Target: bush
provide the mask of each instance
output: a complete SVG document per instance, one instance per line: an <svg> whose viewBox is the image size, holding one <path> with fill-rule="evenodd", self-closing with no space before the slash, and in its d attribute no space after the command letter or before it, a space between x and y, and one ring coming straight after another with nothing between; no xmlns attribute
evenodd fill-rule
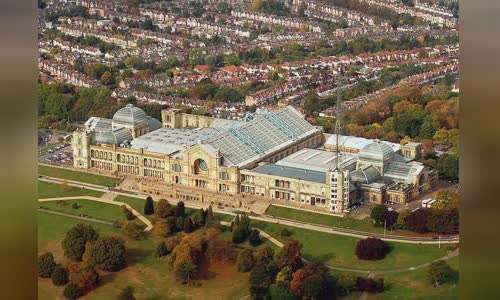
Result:
<svg viewBox="0 0 500 300"><path fill-rule="evenodd" d="M390 250L389 245L385 242L377 238L366 238L368 239L361 240L357 242L355 253L358 258L364 260L378 260L383 259Z"/></svg>
<svg viewBox="0 0 500 300"><path fill-rule="evenodd" d="M253 247L260 245L262 241L261 240L259 233L260 232L256 229L253 229L249 237L249 241L250 245L255 246Z"/></svg>
<svg viewBox="0 0 500 300"><path fill-rule="evenodd" d="M190 217L188 217L184 219L184 221L183 228L184 232L189 233L193 232L196 228L195 224L194 223Z"/></svg>
<svg viewBox="0 0 500 300"><path fill-rule="evenodd" d="M283 237L288 237L292 235L292 231L288 229L285 228L281 230L280 235Z"/></svg>
<svg viewBox="0 0 500 300"><path fill-rule="evenodd" d="M59 265L57 265L52 273L52 276L51 276L53 284L57 286L62 286L68 283L68 270L65 268Z"/></svg>
<svg viewBox="0 0 500 300"><path fill-rule="evenodd" d="M143 230L143 226L135 222L129 221L124 221L122 225L122 232L127 236L133 239L138 240L143 238L145 234Z"/></svg>
<svg viewBox="0 0 500 300"><path fill-rule="evenodd" d="M53 254L50 252L46 252L48 253L41 254L38 258L38 276L42 278L50 278L53 272L56 265Z"/></svg>
<svg viewBox="0 0 500 300"><path fill-rule="evenodd" d="M166 245L164 241L163 241L159 243L156 249L156 256L159 257L165 256L169 253Z"/></svg>
<svg viewBox="0 0 500 300"><path fill-rule="evenodd" d="M76 284L72 282L70 282L65 288L63 294L65 298L70 299L75 299L79 298L82 294L82 293L79 286Z"/></svg>
<svg viewBox="0 0 500 300"><path fill-rule="evenodd" d="M437 260L439 261L432 262L429 267L427 271L427 275L429 280L429 282L434 283L436 287L450 280L451 276L453 272L452 268L446 262L442 260Z"/></svg>
<svg viewBox="0 0 500 300"><path fill-rule="evenodd" d="M428 225L428 220L431 214L431 210L427 208L422 208L413 212L406 218L405 227L407 229L415 232L422 233L428 232L427 223Z"/></svg>
<svg viewBox="0 0 500 300"><path fill-rule="evenodd" d="M115 237L105 237L96 241L95 245L92 247L91 256L91 262L96 266L102 270L107 271L113 272L122 269L125 265L125 246L124 242L121 238Z"/></svg>
<svg viewBox="0 0 500 300"><path fill-rule="evenodd" d="M365 291L371 293L380 293L383 291L384 287L384 280L381 278L377 280L371 279L373 278L368 278L358 277L356 281L356 286L357 290L361 291Z"/></svg>
<svg viewBox="0 0 500 300"><path fill-rule="evenodd" d="M72 206L73 209L78 209L80 207L77 203L73 203Z"/></svg>

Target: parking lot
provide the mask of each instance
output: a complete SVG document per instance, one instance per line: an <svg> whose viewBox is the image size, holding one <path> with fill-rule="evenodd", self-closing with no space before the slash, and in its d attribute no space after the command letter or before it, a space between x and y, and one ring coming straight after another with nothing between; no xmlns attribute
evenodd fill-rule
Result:
<svg viewBox="0 0 500 300"><path fill-rule="evenodd" d="M71 150L69 143L62 143L58 144L55 144L48 147L39 148L38 158L40 163L50 164L55 165L66 165L71 166L73 163L73 159Z"/></svg>

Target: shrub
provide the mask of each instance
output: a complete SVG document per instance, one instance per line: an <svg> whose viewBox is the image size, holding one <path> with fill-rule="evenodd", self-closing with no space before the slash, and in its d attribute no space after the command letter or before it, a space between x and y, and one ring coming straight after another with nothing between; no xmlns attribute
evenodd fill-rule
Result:
<svg viewBox="0 0 500 300"><path fill-rule="evenodd" d="M183 228L184 232L189 233L193 232L196 228L195 224L194 223L190 217L188 217L184 219L184 221Z"/></svg>
<svg viewBox="0 0 500 300"><path fill-rule="evenodd" d="M82 294L82 293L79 286L76 284L72 282L70 282L65 288L63 294L65 298L70 299L75 299L79 298Z"/></svg>
<svg viewBox="0 0 500 300"><path fill-rule="evenodd" d="M355 252L358 258L364 260L378 260L383 259L390 250L389 245L385 242L377 238L366 238L368 239L361 240L357 242L356 248Z"/></svg>
<svg viewBox="0 0 500 300"><path fill-rule="evenodd" d="M436 287L448 281L451 277L453 271L451 267L444 261L442 260L437 260L439 261L432 262L429 267L427 271L427 275L429 280L429 282L434 283Z"/></svg>
<svg viewBox="0 0 500 300"><path fill-rule="evenodd" d="M59 265L57 265L52 273L52 276L51 276L53 284L57 286L62 286L68 283L68 270L65 268Z"/></svg>
<svg viewBox="0 0 500 300"><path fill-rule="evenodd" d="M145 234L141 225L135 222L129 221L125 221L122 225L122 230L125 235L133 239L138 240L143 238Z"/></svg>
<svg viewBox="0 0 500 300"><path fill-rule="evenodd" d="M134 219L135 219L135 215L133 214L131 210L127 210L125 214L126 215L126 219L130 221Z"/></svg>
<svg viewBox="0 0 500 300"><path fill-rule="evenodd" d="M117 271L121 269L125 266L125 246L124 242L121 238L113 237L105 237L96 241L95 245L92 247L91 258L91 262L95 265L102 270L107 271Z"/></svg>
<svg viewBox="0 0 500 300"><path fill-rule="evenodd" d="M246 237L246 230L243 228L239 226L233 230L232 241L235 243L241 243L245 241Z"/></svg>
<svg viewBox="0 0 500 300"><path fill-rule="evenodd" d="M134 291L133 287L129 286L128 286L124 288L123 288L119 295L118 294L117 300L135 300L134 294L133 296Z"/></svg>
<svg viewBox="0 0 500 300"><path fill-rule="evenodd" d="M184 224L185 218L183 217L178 217L176 218L175 219L175 227L177 231L182 231L184 228Z"/></svg>
<svg viewBox="0 0 500 300"><path fill-rule="evenodd" d="M119 209L122 213L126 213L128 211L128 207L127 209L126 205L121 205L119 208Z"/></svg>
<svg viewBox="0 0 500 300"><path fill-rule="evenodd" d="M292 231L291 231L288 229L285 228L281 230L280 235L283 237L288 237L292 235Z"/></svg>
<svg viewBox="0 0 500 300"><path fill-rule="evenodd" d="M42 278L50 278L53 272L56 265L53 254L50 252L46 252L48 253L41 254L38 258L38 276Z"/></svg>
<svg viewBox="0 0 500 300"><path fill-rule="evenodd" d="M80 207L77 203L73 203L72 206L73 209L78 209Z"/></svg>
<svg viewBox="0 0 500 300"><path fill-rule="evenodd" d="M380 293L383 291L384 287L384 280L381 278L377 280L371 279L373 278L368 278L358 277L356 281L356 286L357 290L361 291L365 291L371 293Z"/></svg>
<svg viewBox="0 0 500 300"><path fill-rule="evenodd" d="M255 246L253 247L260 245L262 241L261 240L259 233L260 232L256 229L253 229L249 237L249 241L250 245Z"/></svg>
<svg viewBox="0 0 500 300"><path fill-rule="evenodd" d="M156 256L159 257L165 256L169 253L166 245L164 241L163 241L159 243L156 249Z"/></svg>

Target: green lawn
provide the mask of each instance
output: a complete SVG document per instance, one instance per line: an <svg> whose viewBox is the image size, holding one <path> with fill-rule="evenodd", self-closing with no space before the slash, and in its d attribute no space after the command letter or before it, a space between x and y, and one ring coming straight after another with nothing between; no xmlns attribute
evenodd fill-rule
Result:
<svg viewBox="0 0 500 300"><path fill-rule="evenodd" d="M260 228L273 236L282 242L286 242L286 238L281 237L280 233L282 229L286 228L292 231L291 237L303 242L303 254L306 259L313 259L322 261L333 266L365 270L388 270L416 266L447 255L444 248L439 249L437 245L427 245L396 243L388 243L392 246L392 250L382 261L367 261L359 260L355 255L355 245L359 239L352 237L336 235L292 227L271 223L252 220L252 226Z"/></svg>
<svg viewBox="0 0 500 300"><path fill-rule="evenodd" d="M120 178L108 177L110 176L97 175L89 173L79 171L75 171L67 169L38 165L38 174L43 175L70 180L83 182L93 184L111 187L115 186L116 184L120 182Z"/></svg>
<svg viewBox="0 0 500 300"><path fill-rule="evenodd" d="M85 215L89 217L101 220L112 221L117 221L122 222L126 220L125 214L120 211L120 207L116 205L109 204L82 199L76 199L74 200L67 200L44 202L40 202L39 205L47 209L60 212L76 215ZM71 207L76 203L80 207L76 209Z"/></svg>
<svg viewBox="0 0 500 300"><path fill-rule="evenodd" d="M169 271L165 260L156 258L154 252L159 240L153 236L139 242L122 236L120 230L107 225L68 218L63 216L51 215L38 212L38 253L49 251L53 253L57 262L66 263L60 244L67 230L78 223L87 223L98 229L101 235L118 235L125 239L127 250L127 268L115 273L101 273L101 285L85 297L85 299L114 299L124 287L130 285L135 288L136 299L240 299L249 294L248 273L237 273L235 266L219 265L212 265L209 270L215 275L212 279L200 281L201 287L185 287L178 284L175 280L171 271ZM54 287L49 279L38 279L38 299L63 299L62 294L63 288Z"/></svg>
<svg viewBox="0 0 500 300"><path fill-rule="evenodd" d="M359 220L351 218L346 218L307 211L271 205L267 210L266 213L268 215L305 222L335 227L345 228L367 232L378 233L383 233L384 231L383 227L375 227L369 217ZM405 230L396 230L394 231L387 231L388 234L417 236L422 235L417 233Z"/></svg>
<svg viewBox="0 0 500 300"><path fill-rule="evenodd" d="M428 268L419 269L414 271L396 274L391 274L381 275L377 277L384 278L385 288L384 292L380 294L373 294L369 295L368 299L459 299L459 279L458 268L459 257L455 257L447 261L455 271L455 273L451 281L438 287L436 287L427 281L426 272Z"/></svg>
<svg viewBox="0 0 500 300"><path fill-rule="evenodd" d="M58 197L81 196L88 196L101 197L103 194L103 192L75 187L70 186L61 184L50 183L38 180L38 198L53 198Z"/></svg>

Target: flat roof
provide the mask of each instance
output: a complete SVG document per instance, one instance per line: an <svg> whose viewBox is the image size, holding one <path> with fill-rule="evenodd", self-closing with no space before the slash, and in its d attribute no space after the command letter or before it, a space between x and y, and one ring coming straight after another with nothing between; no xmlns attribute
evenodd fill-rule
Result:
<svg viewBox="0 0 500 300"><path fill-rule="evenodd" d="M338 157L337 153L333 151L321 150L317 149L305 148L286 157L275 163L278 165L299 168L322 172L326 172L335 166ZM351 163L355 163L357 155L348 153L340 152L340 165L342 166Z"/></svg>
<svg viewBox="0 0 500 300"><path fill-rule="evenodd" d="M369 144L375 142L375 139L368 139L359 137L351 136L339 135L339 146L349 148L358 149L360 150ZM401 149L401 144L395 143L380 140L380 142L389 146L396 152ZM336 146L336 134L333 134L326 140L325 145Z"/></svg>
<svg viewBox="0 0 500 300"><path fill-rule="evenodd" d="M307 181L321 183L326 183L326 172L322 172L292 167L284 166L273 164L266 164L250 170L252 172L269 175L279 176L284 177L297 179Z"/></svg>

